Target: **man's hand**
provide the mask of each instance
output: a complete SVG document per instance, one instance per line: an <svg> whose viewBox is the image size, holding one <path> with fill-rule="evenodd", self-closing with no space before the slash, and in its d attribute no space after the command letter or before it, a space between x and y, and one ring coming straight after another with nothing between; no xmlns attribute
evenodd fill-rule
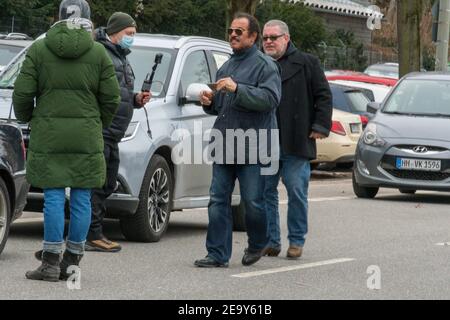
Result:
<svg viewBox="0 0 450 320"><path fill-rule="evenodd" d="M313 131L310 135L309 139L319 140L327 138L326 135L325 135L321 133L315 132Z"/></svg>
<svg viewBox="0 0 450 320"><path fill-rule="evenodd" d="M237 83L232 80L232 79L228 77L229 78L224 78L217 81L217 91L223 90L228 92L235 93L237 89Z"/></svg>
<svg viewBox="0 0 450 320"><path fill-rule="evenodd" d="M135 97L135 104L140 107L144 107L150 100L152 96L150 92L140 92L142 93L138 93Z"/></svg>
<svg viewBox="0 0 450 320"><path fill-rule="evenodd" d="M200 102L202 106L208 107L212 104L212 100L214 95L212 91L202 91L200 94Z"/></svg>

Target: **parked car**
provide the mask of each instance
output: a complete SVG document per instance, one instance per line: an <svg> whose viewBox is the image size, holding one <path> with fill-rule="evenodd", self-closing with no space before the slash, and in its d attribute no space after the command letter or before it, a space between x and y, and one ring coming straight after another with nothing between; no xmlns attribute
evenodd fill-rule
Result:
<svg viewBox="0 0 450 320"><path fill-rule="evenodd" d="M381 187L398 189L403 193L413 194L418 190L450 191L450 74L434 73L414 73L406 76L399 82L383 103L370 102L368 109L376 114L367 127L363 135L358 143L353 174L353 188L356 195L362 198L374 198Z"/></svg>
<svg viewBox="0 0 450 320"><path fill-rule="evenodd" d="M25 40L12 40L0 39L0 73L6 65L19 53L26 47L30 45L33 41Z"/></svg>
<svg viewBox="0 0 450 320"><path fill-rule="evenodd" d="M371 114L367 112L367 105L370 101L361 89L351 87L330 82L330 88L332 92L333 100L333 108L358 115L361 119L362 126L365 127L369 121Z"/></svg>
<svg viewBox="0 0 450 320"><path fill-rule="evenodd" d="M364 75L331 75L326 77L330 83L342 84L351 87L358 88L364 92L371 101L382 102L387 95L389 93L393 86L395 86L398 80L370 76Z"/></svg>
<svg viewBox="0 0 450 320"><path fill-rule="evenodd" d="M13 221L20 217L25 206L29 186L25 178L25 150L21 130L17 125L4 121L0 121L0 255L5 246L9 233L10 226Z"/></svg>
<svg viewBox="0 0 450 320"><path fill-rule="evenodd" d="M204 132L212 127L216 117L205 114L202 108L187 99L186 94L189 85L195 83L207 84L215 81L216 72L229 58L232 52L229 43L209 38L199 37L185 37L161 35L137 34L129 59L136 75L135 92L139 92L144 81L152 69L156 55L162 54L162 62L158 65L151 90L154 98L142 109L136 110L125 136L120 144L120 166L116 192L107 200L107 217L120 219L121 230L128 240L148 242L159 241L168 226L171 211L179 211L183 209L207 207L209 202L209 191L212 175L212 166L206 163L198 164L174 164L171 155L173 148L180 142L174 138L177 129L184 129L202 140L203 133L195 130L199 123ZM8 118L10 114L11 94L13 86L25 56L24 51L0 75L0 117ZM237 187L232 198L235 231L245 229L244 207L241 203ZM27 210L42 211L43 191L32 187L29 194ZM24 135L30 134L27 125L23 124ZM209 141L203 141L205 148Z"/></svg>
<svg viewBox="0 0 450 320"><path fill-rule="evenodd" d="M390 78L395 79L399 79L399 64L397 63L379 63L371 65L365 69L364 73L371 76Z"/></svg>
<svg viewBox="0 0 450 320"><path fill-rule="evenodd" d="M353 164L356 146L362 132L362 125L360 117L357 115L336 109L333 109L332 126L330 136L327 138L322 140L318 140L317 145L317 159L310 162L313 164L325 163L334 165L338 164L346 166L350 166Z"/></svg>
<svg viewBox="0 0 450 320"><path fill-rule="evenodd" d="M0 34L0 39L13 40L32 40L34 39L25 34L21 33L11 33L7 34Z"/></svg>

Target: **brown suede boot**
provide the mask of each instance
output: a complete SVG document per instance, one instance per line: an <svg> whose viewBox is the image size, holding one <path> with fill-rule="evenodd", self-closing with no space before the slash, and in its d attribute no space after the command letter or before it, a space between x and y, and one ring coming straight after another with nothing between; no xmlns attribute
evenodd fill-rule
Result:
<svg viewBox="0 0 450 320"><path fill-rule="evenodd" d="M302 256L303 248L299 246L290 245L288 250L287 251L287 258L292 259L297 259L301 257Z"/></svg>

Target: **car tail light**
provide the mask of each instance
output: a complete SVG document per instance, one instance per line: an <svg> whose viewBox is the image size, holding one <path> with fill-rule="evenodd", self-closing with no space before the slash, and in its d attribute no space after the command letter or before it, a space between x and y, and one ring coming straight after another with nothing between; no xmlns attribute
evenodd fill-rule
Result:
<svg viewBox="0 0 450 320"><path fill-rule="evenodd" d="M340 122L338 121L332 121L332 125L331 132L332 132L339 135L346 136L346 133L344 128Z"/></svg>
<svg viewBox="0 0 450 320"><path fill-rule="evenodd" d="M360 114L361 121L364 128L368 123L369 121L368 117L361 115Z"/></svg>

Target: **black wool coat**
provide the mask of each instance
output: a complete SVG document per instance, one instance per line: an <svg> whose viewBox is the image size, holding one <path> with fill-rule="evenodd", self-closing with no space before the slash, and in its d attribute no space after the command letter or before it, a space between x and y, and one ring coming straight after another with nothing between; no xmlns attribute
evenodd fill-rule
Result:
<svg viewBox="0 0 450 320"><path fill-rule="evenodd" d="M277 111L277 118L280 131L280 141L282 154L292 155L312 160L317 157L316 141L309 138L312 131L322 133L329 137L332 123L332 94L324 73L321 68L319 59L309 54L304 53L300 51L290 42L284 57L278 60L282 69L282 95L281 102Z"/></svg>

